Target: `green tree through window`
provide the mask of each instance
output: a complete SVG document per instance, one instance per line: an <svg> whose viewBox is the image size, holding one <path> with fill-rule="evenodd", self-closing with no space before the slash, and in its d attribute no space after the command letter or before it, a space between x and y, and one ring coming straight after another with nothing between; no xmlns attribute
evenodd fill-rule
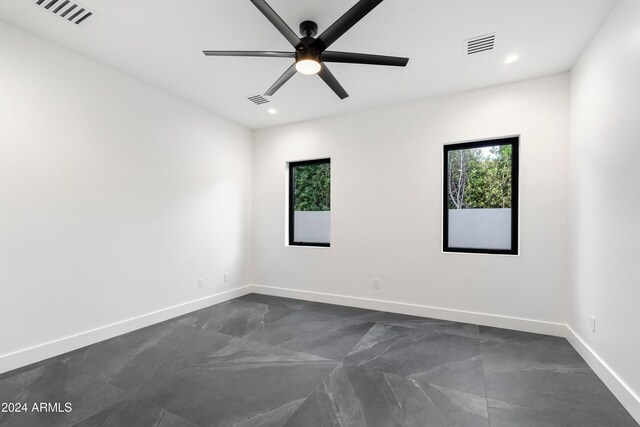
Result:
<svg viewBox="0 0 640 427"><path fill-rule="evenodd" d="M449 195L448 204L449 209L510 208L512 199L512 145L500 145L496 146L453 150L449 151L448 166Z"/></svg>
<svg viewBox="0 0 640 427"><path fill-rule="evenodd" d="M294 170L294 183L295 199L294 211L330 211L330 163L323 163L321 164L314 164L302 166L296 166Z"/></svg>

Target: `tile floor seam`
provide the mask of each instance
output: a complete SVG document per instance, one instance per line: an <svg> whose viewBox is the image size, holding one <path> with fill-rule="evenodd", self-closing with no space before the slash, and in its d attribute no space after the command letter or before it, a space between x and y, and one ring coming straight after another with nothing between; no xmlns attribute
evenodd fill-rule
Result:
<svg viewBox="0 0 640 427"><path fill-rule="evenodd" d="M540 409L520 404L505 400L501 399L491 398L487 396L487 403L489 399L499 402L520 407L534 411L540 411ZM561 423L564 421L560 419L557 419L553 416L547 413L544 414L550 419L557 422ZM491 416L489 413L489 417L491 420ZM566 427L570 427L572 426L568 426Z"/></svg>
<svg viewBox="0 0 640 427"><path fill-rule="evenodd" d="M485 400L487 412L487 416L489 424L489 427L491 427L491 419L489 406L487 393L486 378L486 370L484 358L483 342L481 338L480 325L478 325L479 335L480 356L482 361L483 378L483 382L485 391Z"/></svg>
<svg viewBox="0 0 640 427"><path fill-rule="evenodd" d="M495 398L487 396L487 403L489 399L499 402L505 403L534 411L544 411L540 408L536 408L523 404L517 403L507 400ZM561 419L557 418L552 414L544 410L545 415L549 418L555 421L563 422ZM604 426L609 421L593 416L593 420L600 423L603 423ZM576 421L577 426L578 421ZM619 425L622 427L624 425ZM610 426L613 427L615 426Z"/></svg>

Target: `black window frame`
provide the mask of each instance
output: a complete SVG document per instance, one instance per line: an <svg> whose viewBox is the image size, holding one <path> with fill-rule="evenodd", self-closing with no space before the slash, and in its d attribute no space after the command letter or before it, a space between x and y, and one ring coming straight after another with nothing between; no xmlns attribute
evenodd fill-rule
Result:
<svg viewBox="0 0 640 427"><path fill-rule="evenodd" d="M514 255L519 255L519 154L520 136L514 136L471 142L448 144L444 145L443 190L443 252L481 254ZM449 218L448 211L449 181L448 177L449 173L449 168L448 161L450 152L460 150L497 146L502 145L512 145L512 178L511 223L511 249L489 249L469 248L449 247L448 243L449 237Z"/></svg>
<svg viewBox="0 0 640 427"><path fill-rule="evenodd" d="M289 246L325 247L330 247L332 243L304 242L298 242L294 241L295 231L294 217L295 215L294 211L295 203L294 176L294 167L323 164L327 164L331 165L331 158L318 159L301 161L289 162L289 189L288 212L289 210L288 219L288 242Z"/></svg>

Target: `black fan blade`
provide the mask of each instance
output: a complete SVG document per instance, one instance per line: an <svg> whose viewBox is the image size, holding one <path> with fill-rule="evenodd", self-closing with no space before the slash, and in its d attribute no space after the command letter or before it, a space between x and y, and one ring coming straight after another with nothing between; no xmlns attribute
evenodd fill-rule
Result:
<svg viewBox="0 0 640 427"><path fill-rule="evenodd" d="M383 1L381 0L361 0L343 15L332 25L319 36L312 44L313 47L321 51L325 50L347 31L364 17L379 4Z"/></svg>
<svg viewBox="0 0 640 427"><path fill-rule="evenodd" d="M349 95L345 90L340 84L335 77L325 65L321 63L321 70L318 74L322 79L341 99L346 99Z"/></svg>
<svg viewBox="0 0 640 427"><path fill-rule="evenodd" d="M322 61L327 62L343 63L362 64L392 66L396 66L403 67L407 65L409 58L388 56L357 53L330 51L326 51L321 54Z"/></svg>
<svg viewBox="0 0 640 427"><path fill-rule="evenodd" d="M297 73L295 64L294 62L284 73L264 94L268 96L272 96L281 87L292 77Z"/></svg>
<svg viewBox="0 0 640 427"><path fill-rule="evenodd" d="M202 52L207 56L228 56L251 57L272 57L291 58L295 58L295 52L269 51L212 51L208 50Z"/></svg>
<svg viewBox="0 0 640 427"><path fill-rule="evenodd" d="M299 38L296 34L282 19L266 2L265 0L250 0L263 14L278 30L289 42L293 47L297 47L301 42Z"/></svg>

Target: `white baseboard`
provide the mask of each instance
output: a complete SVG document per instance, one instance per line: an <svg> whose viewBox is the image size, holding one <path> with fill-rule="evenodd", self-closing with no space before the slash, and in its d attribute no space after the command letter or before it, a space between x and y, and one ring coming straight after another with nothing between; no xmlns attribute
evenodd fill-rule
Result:
<svg viewBox="0 0 640 427"><path fill-rule="evenodd" d="M625 382L575 331L569 326L567 326L567 339L581 356L611 391L633 417L640 425L640 396L631 389Z"/></svg>
<svg viewBox="0 0 640 427"><path fill-rule="evenodd" d="M87 331L48 342L7 354L0 355L0 374L16 369L99 342L120 335L155 324L213 305L250 293L253 286L246 286L223 292L156 311Z"/></svg>
<svg viewBox="0 0 640 427"><path fill-rule="evenodd" d="M474 312L415 304L365 298L325 293L258 285L252 285L252 291L256 293L307 300L317 302L328 303L389 312L410 315L489 326L564 337L566 336L566 325L558 323Z"/></svg>

